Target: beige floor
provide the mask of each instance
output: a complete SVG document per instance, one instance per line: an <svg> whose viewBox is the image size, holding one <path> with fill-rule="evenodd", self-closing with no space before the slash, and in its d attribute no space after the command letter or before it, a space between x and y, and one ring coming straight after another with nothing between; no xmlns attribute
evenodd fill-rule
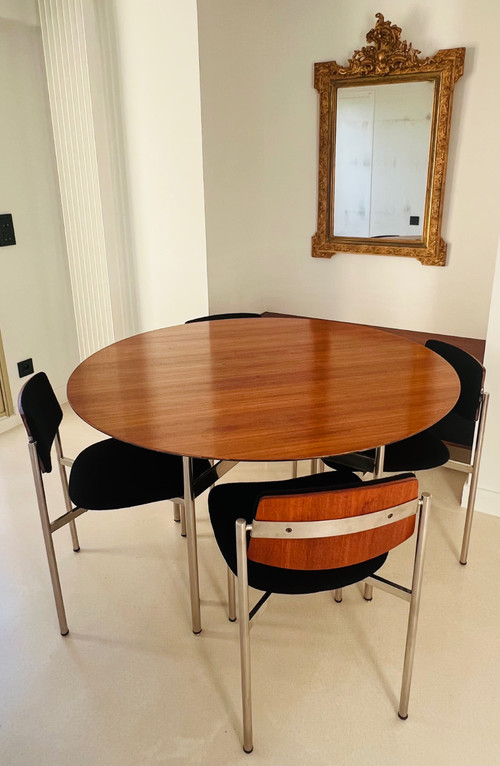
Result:
<svg viewBox="0 0 500 766"><path fill-rule="evenodd" d="M245 756L240 747L239 665L237 627L226 620L225 571L211 534L203 497L198 503L203 632L197 638L190 633L185 545L168 504L115 512L87 514L78 521L82 552L73 554L67 528L56 534L62 581L71 633L66 639L59 636L35 503L24 433L20 427L0 436L0 529L3 549L0 561L0 765L5 766L154 766L161 764L364 766L498 766L500 762L500 599L497 588L500 565L500 519L476 513L468 567L459 566L457 556L464 514L458 506L460 475L445 469L421 475L421 486L434 494L409 720L402 722L396 716L407 609L406 603L376 590L374 602L364 603L357 586L347 590L340 606L327 594L297 597L274 596L252 632L255 751ZM67 453L74 452L97 436L68 412L62 430ZM289 465L239 465L226 479L288 477ZM388 561L388 574L405 570L411 551L407 543Z"/></svg>

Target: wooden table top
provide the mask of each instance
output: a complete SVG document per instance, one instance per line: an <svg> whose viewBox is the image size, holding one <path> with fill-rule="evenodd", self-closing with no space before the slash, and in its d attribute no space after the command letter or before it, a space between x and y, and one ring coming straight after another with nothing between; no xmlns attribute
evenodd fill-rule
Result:
<svg viewBox="0 0 500 766"><path fill-rule="evenodd" d="M96 429L120 440L151 449L187 456L249 461L308 459L379 446L407 437L432 425L450 410L458 398L460 386L456 373L443 359L426 348L397 335L362 326L322 320L283 318L255 318L193 323L143 333L112 344L83 361L71 375L68 385L68 400L77 414Z"/></svg>

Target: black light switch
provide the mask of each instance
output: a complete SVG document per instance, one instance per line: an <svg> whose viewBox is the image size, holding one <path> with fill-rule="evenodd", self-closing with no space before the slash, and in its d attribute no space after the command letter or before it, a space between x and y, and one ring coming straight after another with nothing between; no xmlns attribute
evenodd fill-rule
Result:
<svg viewBox="0 0 500 766"><path fill-rule="evenodd" d="M409 224L412 225L419 225L419 216L410 216Z"/></svg>
<svg viewBox="0 0 500 766"><path fill-rule="evenodd" d="M4 246L15 245L16 243L14 230L12 216L11 214L0 214L0 246Z"/></svg>

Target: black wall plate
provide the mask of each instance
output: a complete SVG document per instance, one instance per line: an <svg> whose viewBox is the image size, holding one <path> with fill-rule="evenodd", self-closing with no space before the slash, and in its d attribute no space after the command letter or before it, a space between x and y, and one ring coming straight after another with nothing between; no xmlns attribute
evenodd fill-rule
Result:
<svg viewBox="0 0 500 766"><path fill-rule="evenodd" d="M0 247L3 246L15 245L16 242L13 224L12 215L10 214L0 214Z"/></svg>

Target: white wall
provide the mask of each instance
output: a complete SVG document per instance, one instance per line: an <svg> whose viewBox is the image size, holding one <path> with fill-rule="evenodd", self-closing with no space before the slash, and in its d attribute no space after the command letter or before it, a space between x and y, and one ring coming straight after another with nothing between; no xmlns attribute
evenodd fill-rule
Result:
<svg viewBox="0 0 500 766"><path fill-rule="evenodd" d="M36 0L0 0L0 18L22 22L29 25L39 26L39 22L36 3Z"/></svg>
<svg viewBox="0 0 500 766"><path fill-rule="evenodd" d="M191 317L206 313L208 304L203 182L197 16L195 0L110 0L113 8L117 48L117 75L124 129L125 169L129 192L139 326L140 331L182 322Z"/></svg>
<svg viewBox="0 0 500 766"><path fill-rule="evenodd" d="M67 266L64 237L40 34L39 28L31 23L36 20L30 13L30 3L0 4L0 14L15 10L23 21L15 21L16 13L11 13L8 18L0 17L0 143L2 147L2 166L0 176L0 213L12 212L17 245L0 248L0 325L14 403L23 381L18 377L17 362L32 356L36 372L45 369L59 395L64 398L67 378L78 360L74 319ZM12 423L7 419L0 422L0 431Z"/></svg>
<svg viewBox="0 0 500 766"><path fill-rule="evenodd" d="M487 415L486 428L476 502L476 509L500 516L500 441L499 434L500 412L500 239L499 241L496 267L494 279L488 327L484 364L486 368L485 390L490 393L490 401Z"/></svg>
<svg viewBox="0 0 500 766"><path fill-rule="evenodd" d="M311 259L311 237L316 229L318 103L313 84L313 62L333 59L345 63L355 48L364 46L366 32L373 27L381 4L372 0L251 0L199 0L199 20L210 310L271 310L425 331L484 338L499 229L500 189L500 143L497 136L500 119L496 58L500 4L482 0L472 4L467 0L407 0L385 0L384 15L403 29L402 36L428 56L440 48L466 46L465 76L456 84L443 233L448 245L448 265L444 268L424 266L414 259L337 253L331 260Z"/></svg>

